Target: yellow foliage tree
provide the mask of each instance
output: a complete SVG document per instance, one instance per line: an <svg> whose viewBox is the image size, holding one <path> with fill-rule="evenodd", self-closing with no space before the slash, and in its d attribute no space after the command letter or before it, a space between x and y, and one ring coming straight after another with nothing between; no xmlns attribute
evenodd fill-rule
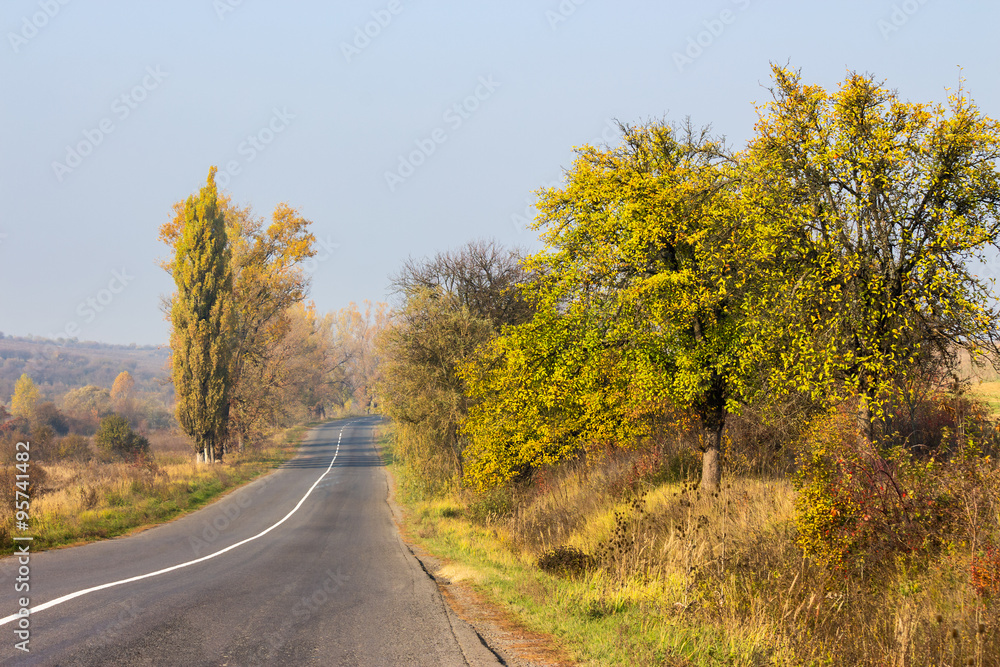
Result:
<svg viewBox="0 0 1000 667"><path fill-rule="evenodd" d="M274 382L281 375L281 344L289 329L288 312L290 307L304 300L309 286L309 276L302 270L302 262L315 254L313 247L314 237L309 231L310 221L302 217L297 210L285 203L276 205L269 222L253 213L250 207L237 205L226 195L218 193L216 201L219 214L224 222L229 254L229 270L232 276L231 387L226 432L235 447L242 450L245 442L256 438L279 421L275 416L281 411L276 392L260 382ZM160 228L160 239L176 253L186 218L186 203L179 202L174 205L174 217ZM170 273L173 265L164 261L161 266Z"/></svg>
<svg viewBox="0 0 1000 667"><path fill-rule="evenodd" d="M22 374L15 384L15 390L11 400L11 414L15 416L30 419L34 416L35 410L39 397L39 390L30 377L26 374Z"/></svg>
<svg viewBox="0 0 1000 667"><path fill-rule="evenodd" d="M939 378L955 370L958 350L966 349L975 357L997 352L1000 316L990 284L972 273L987 249L1000 247L1000 123L981 113L961 87L942 105L904 102L896 93L869 76L851 73L835 92L803 83L798 72L775 66L773 101L762 109L757 136L742 157L744 176L742 192L750 210L766 202L780 202L772 248L773 289L759 293L760 324L772 324L768 337L781 342L775 384L785 389L799 389L833 401L859 396L858 424L866 437L877 440L894 403L907 393L911 374L929 369Z"/></svg>

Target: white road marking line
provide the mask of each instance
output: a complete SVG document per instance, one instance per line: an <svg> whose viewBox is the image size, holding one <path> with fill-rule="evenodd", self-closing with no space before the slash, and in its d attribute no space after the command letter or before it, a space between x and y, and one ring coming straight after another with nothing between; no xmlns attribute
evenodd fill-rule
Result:
<svg viewBox="0 0 1000 667"><path fill-rule="evenodd" d="M140 580L157 576L209 560L257 539L267 534L290 518L303 504L310 494L329 472L332 468L339 452L340 444L344 428L353 422L344 423L338 436L337 448L329 466L324 472L313 484L294 508L279 521L256 535L206 556L146 574L108 583L71 593L29 609L29 616L52 607L93 592ZM21 617L16 614L0 618L0 626L8 624Z"/></svg>

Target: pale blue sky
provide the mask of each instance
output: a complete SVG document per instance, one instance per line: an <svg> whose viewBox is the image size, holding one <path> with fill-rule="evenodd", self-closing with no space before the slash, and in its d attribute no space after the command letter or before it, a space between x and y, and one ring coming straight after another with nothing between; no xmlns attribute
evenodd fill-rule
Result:
<svg viewBox="0 0 1000 667"><path fill-rule="evenodd" d="M0 11L0 76L4 86L0 114L0 330L9 334L63 335L68 330L82 340L148 344L167 342L167 324L159 311L159 297L173 287L155 261L166 253L156 236L173 203L198 189L212 164L237 166L225 189L266 216L280 200L300 208L327 246L315 268L312 296L320 310L338 309L351 301L386 299L387 278L409 254L419 256L485 236L534 249L536 236L516 223L532 200L529 191L557 179L572 160L572 146L601 139L612 119L635 121L659 117L711 125L739 148L750 136L755 118L753 103L766 100L770 61L791 62L809 81L835 87L849 69L874 73L911 100L943 100L963 71L967 87L985 112L1000 117L998 7L990 3L944 3L939 0L814 2L719 0L698 3L591 0L478 2L195 0L160 1L5 0ZM376 19L368 43L345 55L343 46ZM704 44L690 63L676 63L691 39ZM411 173L399 158L429 146ZM66 149L80 145L94 149L77 161Z"/></svg>

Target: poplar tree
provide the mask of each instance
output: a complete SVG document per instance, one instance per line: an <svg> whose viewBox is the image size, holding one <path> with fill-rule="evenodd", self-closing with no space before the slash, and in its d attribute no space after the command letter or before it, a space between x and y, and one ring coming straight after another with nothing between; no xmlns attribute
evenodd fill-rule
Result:
<svg viewBox="0 0 1000 667"><path fill-rule="evenodd" d="M212 166L205 185L197 196L190 196L185 203L183 230L177 244L171 272L176 285L171 308L172 331L171 336L173 378L177 400L177 418L182 427L194 440L197 461L213 462L222 456L230 404L233 313L233 297L230 252L224 217L218 207L215 179L216 168Z"/></svg>

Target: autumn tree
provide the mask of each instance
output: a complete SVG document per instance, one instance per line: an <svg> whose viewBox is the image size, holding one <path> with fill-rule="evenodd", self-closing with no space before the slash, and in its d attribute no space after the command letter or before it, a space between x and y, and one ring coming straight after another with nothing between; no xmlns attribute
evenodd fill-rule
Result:
<svg viewBox="0 0 1000 667"><path fill-rule="evenodd" d="M316 253L313 248L314 236L307 230L312 223L300 216L296 210L283 203L275 208L269 225L245 212L228 216L233 247L233 258L235 318L233 372L234 390L232 399L231 428L241 450L244 441L260 433L259 424L252 417L263 407L255 404L263 394L254 379L266 372L265 368L280 363L274 352L278 343L288 331L287 310L305 298L309 284L308 276L302 269L301 263Z"/></svg>
<svg viewBox="0 0 1000 667"><path fill-rule="evenodd" d="M323 315L317 313L312 303L300 303L288 310L289 327L276 352L281 359L279 382L282 408L286 417L298 420L319 419L325 416L327 408L336 403L337 385L335 369L337 364L334 337L334 315L330 313Z"/></svg>
<svg viewBox="0 0 1000 667"><path fill-rule="evenodd" d="M110 398L116 410L120 410L125 407L127 402L133 399L133 393L135 385L134 379L128 371L122 371L116 377L112 385L110 392Z"/></svg>
<svg viewBox="0 0 1000 667"><path fill-rule="evenodd" d="M28 419L32 419L34 415L40 392L30 377L26 374L22 374L15 384L15 389L11 399L11 406L10 411L13 416Z"/></svg>
<svg viewBox="0 0 1000 667"><path fill-rule="evenodd" d="M236 205L224 194L217 197L219 213L224 219L230 254L233 314L231 383L228 436L241 451L244 443L259 438L275 422L264 415L273 416L279 407L275 405L276 386L259 384L263 381L273 382L282 372L276 367L281 361L276 355L282 339L288 330L288 309L305 298L309 285L309 277L302 269L302 262L314 255L314 237L309 231L310 221L302 217L297 210L285 203L276 205L269 222L254 214L250 207ZM184 202L174 205L174 217L160 229L160 239L175 250L185 222Z"/></svg>
<svg viewBox="0 0 1000 667"><path fill-rule="evenodd" d="M456 304L466 307L473 314L494 323L496 327L527 321L533 312L533 306L524 296L520 287L530 280L530 274L521 266L522 252L514 248L508 248L493 240L474 240L453 251L441 252L421 260L409 258L391 281L395 292L405 297L412 294L439 291L453 296Z"/></svg>
<svg viewBox="0 0 1000 667"><path fill-rule="evenodd" d="M607 344L612 335L599 320L599 314L577 304L566 304L563 309L541 309L530 322L507 328L481 346L480 351L459 369L469 397L468 415L461 426L470 443L464 452L466 481L472 487L481 489L491 487L570 457L589 447L634 442L652 431L661 406L643 400L634 389L621 346Z"/></svg>
<svg viewBox="0 0 1000 667"><path fill-rule="evenodd" d="M834 401L857 396L860 431L874 438L914 372L947 374L955 369L958 351L964 349L976 357L996 350L998 313L991 286L973 273L973 265L1000 242L1000 181L996 164L1000 154L1000 125L981 113L961 86L944 105L909 103L869 75L852 74L833 92L802 82L799 72L774 67L773 101L763 109L757 135L744 157L746 202L783 201L784 209L778 219L783 230L772 248L781 272L757 307L770 314L783 350L777 381L786 388L800 388Z"/></svg>
<svg viewBox="0 0 1000 667"><path fill-rule="evenodd" d="M78 418L90 421L96 427L100 418L113 411L113 407L109 390L95 385L88 385L69 391L63 396L63 403L65 410Z"/></svg>
<svg viewBox="0 0 1000 667"><path fill-rule="evenodd" d="M171 341L173 378L177 401L177 418L185 432L194 439L197 460L213 463L221 454L227 431L232 386L231 371L233 340L233 289L231 259L224 219L217 205L216 170L213 166L204 186L197 197L190 195L185 204L185 222L178 239L171 271L176 286L171 309Z"/></svg>
<svg viewBox="0 0 1000 667"><path fill-rule="evenodd" d="M122 371L116 377L110 391L110 397L113 408L117 413L123 416L131 422L135 422L137 407L134 391L135 383L133 378L128 371Z"/></svg>
<svg viewBox="0 0 1000 667"><path fill-rule="evenodd" d="M353 302L333 315L332 327L335 359L332 378L338 389L338 401L341 407L356 406L368 412L376 408L379 402L377 392L381 369L381 359L375 344L377 337L389 322L389 306L384 303L372 303L366 300L361 307Z"/></svg>
<svg viewBox="0 0 1000 667"><path fill-rule="evenodd" d="M382 365L379 393L386 414L399 424L401 448L412 464L432 479L429 485L450 483L462 477L466 442L460 428L469 406L465 383L459 371L503 326L524 322L531 316L532 308L523 298L518 286L530 278L521 266L519 253L490 241L476 241L458 249L421 260L410 260L393 279L393 286L404 302L379 338L376 350Z"/></svg>
<svg viewBox="0 0 1000 667"><path fill-rule="evenodd" d="M465 384L458 371L493 334L491 322L473 313L452 294L443 292L439 289L413 291L380 340L384 361L380 393L388 416L400 426L400 451L409 462L422 472L429 489L463 477L464 443L459 429L468 409Z"/></svg>
<svg viewBox="0 0 1000 667"><path fill-rule="evenodd" d="M722 472L722 439L728 413L741 409L759 359L745 336L745 293L756 285L751 276L762 259L754 256L754 219L739 211L739 175L724 148L705 131L655 122L638 126L621 126L623 141L618 147L582 147L564 185L540 192L536 224L546 248L529 258L526 266L538 276L529 293L539 309L534 322L502 337L499 364L523 379L530 376L529 391L519 402L503 391L504 376L485 377L483 402L469 421L481 459L496 460L490 449L500 445L489 429L477 427L479 419L521 430L519 441L538 449L520 465L548 462L605 441L624 445L649 433L657 410L671 404L692 408L704 427L702 481L706 489L718 487ZM544 411L530 407L532 392Z"/></svg>

